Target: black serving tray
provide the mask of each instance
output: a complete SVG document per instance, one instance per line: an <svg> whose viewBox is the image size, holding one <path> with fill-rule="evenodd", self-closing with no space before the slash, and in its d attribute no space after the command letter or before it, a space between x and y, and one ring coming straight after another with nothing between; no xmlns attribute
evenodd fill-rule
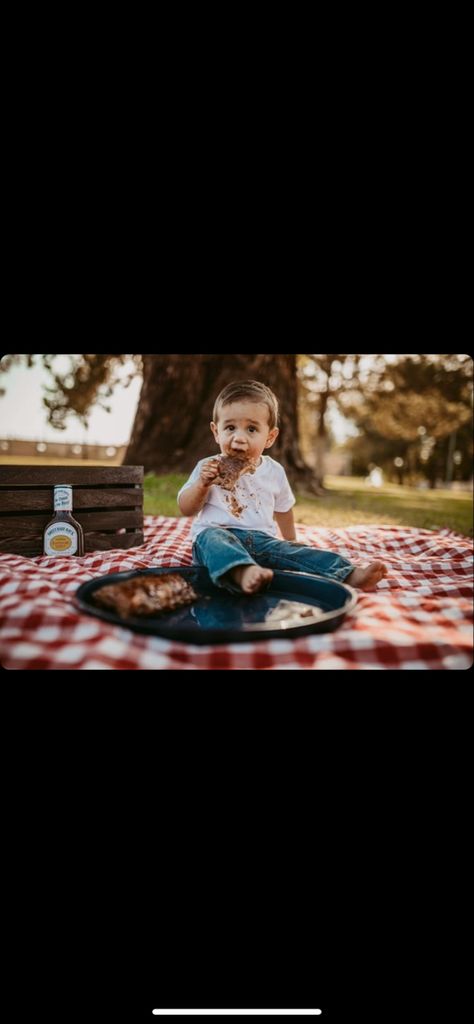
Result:
<svg viewBox="0 0 474 1024"><path fill-rule="evenodd" d="M345 584L310 574L282 571L275 571L273 579L265 591L255 595L234 594L215 586L210 579L207 569L200 567L169 566L107 575L96 578L81 585L74 596L75 603L80 610L113 624L129 628L137 632L161 636L176 641L203 644L246 642L250 640L280 639L335 630L355 606L357 599L356 592ZM102 587L145 575L162 575L168 573L178 573L191 584L199 598L194 604L152 617L134 617L122 618L114 612L97 607L92 601L93 593Z"/></svg>

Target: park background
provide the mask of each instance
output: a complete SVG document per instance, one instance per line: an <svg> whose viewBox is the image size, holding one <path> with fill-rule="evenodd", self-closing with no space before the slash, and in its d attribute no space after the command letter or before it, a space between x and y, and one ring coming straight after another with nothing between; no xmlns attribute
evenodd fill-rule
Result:
<svg viewBox="0 0 474 1024"><path fill-rule="evenodd" d="M448 529L472 537L473 439L473 361L467 354L192 355L5 355L0 361L0 464L63 465L143 465L145 469L145 514L180 516L175 496L198 459L217 452L209 427L215 396L228 381L250 378L264 381L275 390L281 405L280 436L270 454L284 465L297 496L295 521L314 526L385 525L412 526L433 530Z"/></svg>

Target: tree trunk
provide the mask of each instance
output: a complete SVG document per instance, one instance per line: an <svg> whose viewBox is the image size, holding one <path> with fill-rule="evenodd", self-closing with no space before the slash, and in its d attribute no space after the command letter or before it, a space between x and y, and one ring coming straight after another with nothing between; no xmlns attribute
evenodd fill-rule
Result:
<svg viewBox="0 0 474 1024"><path fill-rule="evenodd" d="M456 446L457 434L456 430L450 434L448 448L445 476L445 482L447 486L451 485L453 479L454 461L454 454Z"/></svg>
<svg viewBox="0 0 474 1024"><path fill-rule="evenodd" d="M143 385L130 441L124 463L144 465L145 471L160 474L190 472L199 459L218 453L209 427L215 398L229 382L248 379L260 380L272 388L280 401L280 436L268 454L283 464L292 484L314 492L316 488L313 471L305 462L301 454L298 440L296 355L143 355Z"/></svg>
<svg viewBox="0 0 474 1024"><path fill-rule="evenodd" d="M318 494L325 494L323 483L325 474L325 464L326 460L328 443L326 425L326 416L329 397L329 392L327 391L320 394L320 405L318 415L318 425L315 443L315 485Z"/></svg>

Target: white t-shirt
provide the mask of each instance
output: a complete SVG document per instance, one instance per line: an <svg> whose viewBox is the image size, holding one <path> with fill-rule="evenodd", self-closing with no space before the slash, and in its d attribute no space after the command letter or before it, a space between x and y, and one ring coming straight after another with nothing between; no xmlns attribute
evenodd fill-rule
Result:
<svg viewBox="0 0 474 1024"><path fill-rule="evenodd" d="M286 513L295 505L295 499L283 467L269 456L262 456L260 464L254 474L247 473L240 477L235 486L235 490L231 493L213 484L209 489L206 503L193 522L191 536L193 541L205 528L214 527L260 530L272 536L277 537L277 525L273 517L274 512ZM197 463L189 479L179 492L178 497L199 479L201 466L215 456L212 456Z"/></svg>

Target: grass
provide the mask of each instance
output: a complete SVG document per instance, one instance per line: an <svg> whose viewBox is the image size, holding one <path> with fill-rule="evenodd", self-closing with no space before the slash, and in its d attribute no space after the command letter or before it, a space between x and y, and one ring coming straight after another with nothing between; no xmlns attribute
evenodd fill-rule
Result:
<svg viewBox="0 0 474 1024"><path fill-rule="evenodd" d="M467 536L473 536L473 502L472 493L440 490L421 490L411 487L387 484L379 489L367 487L363 479L344 477L328 477L326 481L327 492L323 497L315 498L297 494L297 504L295 508L295 518L298 523L329 527L345 527L353 525L395 525L437 530L446 528ZM170 475L159 477L150 474L145 479L145 514L180 516L176 500L177 491L187 479L187 475Z"/></svg>
<svg viewBox="0 0 474 1024"><path fill-rule="evenodd" d="M473 537L473 492L460 492L441 490L420 490L414 487L386 484L378 489L370 488L361 478L328 477L326 481L327 493L322 499L309 499L303 496L298 498L295 516L298 522L321 526L378 525L391 525L415 527L433 530L447 529Z"/></svg>
<svg viewBox="0 0 474 1024"><path fill-rule="evenodd" d="M144 487L144 510L145 514L172 516L180 516L181 514L176 500L178 491L188 478L189 474L180 475L176 474L171 474L158 477L152 474L145 476Z"/></svg>

